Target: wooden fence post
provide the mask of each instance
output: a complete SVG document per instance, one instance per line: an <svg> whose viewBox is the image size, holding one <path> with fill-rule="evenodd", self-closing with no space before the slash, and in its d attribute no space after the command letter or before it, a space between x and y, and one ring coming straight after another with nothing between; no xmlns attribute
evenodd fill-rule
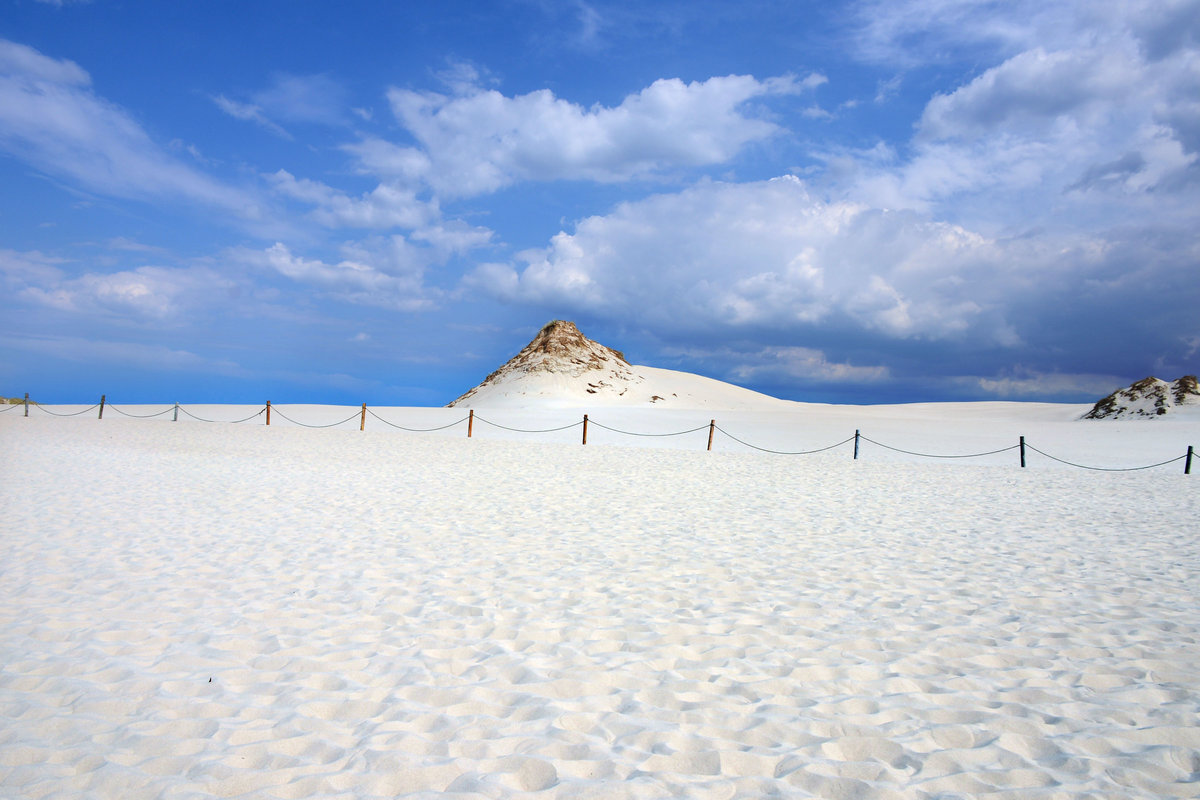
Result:
<svg viewBox="0 0 1200 800"><path fill-rule="evenodd" d="M176 422L178 421L179 405L178 401L174 405L174 410L173 421Z"/></svg>
<svg viewBox="0 0 1200 800"><path fill-rule="evenodd" d="M856 429L854 437L854 448L853 459L856 460L858 459L859 451L859 445L860 433L858 429Z"/></svg>
<svg viewBox="0 0 1200 800"><path fill-rule="evenodd" d="M366 404L365 401L362 405L362 408L360 420L360 431L365 431Z"/></svg>
<svg viewBox="0 0 1200 800"><path fill-rule="evenodd" d="M469 410L468 424L468 428L467 437L470 438L472 437L473 429L473 425L474 415L473 408Z"/></svg>
<svg viewBox="0 0 1200 800"><path fill-rule="evenodd" d="M1193 456L1193 446L1189 444L1188 448L1185 463L1185 474L1190 474Z"/></svg>
<svg viewBox="0 0 1200 800"><path fill-rule="evenodd" d="M267 400L266 403L266 425L268 426L270 425L271 409L271 401Z"/></svg>
<svg viewBox="0 0 1200 800"><path fill-rule="evenodd" d="M1025 438L1022 434L1019 439L1020 461L1021 468L1026 468L1026 447Z"/></svg>
<svg viewBox="0 0 1200 800"><path fill-rule="evenodd" d="M715 425L715 419L710 421L707 450L711 452L713 440Z"/></svg>
<svg viewBox="0 0 1200 800"><path fill-rule="evenodd" d="M101 400L99 406L99 410L98 419L102 419L103 415L106 397L102 394Z"/></svg>
<svg viewBox="0 0 1200 800"><path fill-rule="evenodd" d="M582 441L582 445L587 445L588 414L583 414Z"/></svg>
<svg viewBox="0 0 1200 800"><path fill-rule="evenodd" d="M24 398L24 416L28 418L29 412L29 394L27 391Z"/></svg>

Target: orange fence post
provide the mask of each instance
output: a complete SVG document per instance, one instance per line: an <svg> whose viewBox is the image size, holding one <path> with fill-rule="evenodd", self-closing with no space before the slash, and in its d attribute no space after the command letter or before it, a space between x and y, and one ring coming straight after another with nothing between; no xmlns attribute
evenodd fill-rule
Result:
<svg viewBox="0 0 1200 800"><path fill-rule="evenodd" d="M588 414L584 414L583 417L582 440L582 444L586 446L587 442Z"/></svg>
<svg viewBox="0 0 1200 800"><path fill-rule="evenodd" d="M473 424L474 414L473 409L469 409L468 426L468 432L467 434L468 438L472 438Z"/></svg>
<svg viewBox="0 0 1200 800"><path fill-rule="evenodd" d="M365 429L366 405L365 401L362 405L362 408L360 420L360 431L366 430Z"/></svg>
<svg viewBox="0 0 1200 800"><path fill-rule="evenodd" d="M267 400L266 403L266 425L268 426L270 425L271 407L271 401Z"/></svg>

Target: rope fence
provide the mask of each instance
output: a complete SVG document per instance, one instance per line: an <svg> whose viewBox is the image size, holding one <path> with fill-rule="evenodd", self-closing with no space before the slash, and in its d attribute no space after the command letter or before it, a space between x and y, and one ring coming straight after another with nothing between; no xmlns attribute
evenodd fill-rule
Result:
<svg viewBox="0 0 1200 800"><path fill-rule="evenodd" d="M213 420L196 415L177 403L160 411L144 414L132 413L107 403L103 394L99 403L78 411L59 412L39 403L31 402L27 393L24 400L9 404L0 414L22 407L27 418L31 408L55 417L76 417L98 409L97 418L102 420L106 406L122 416L137 419L156 418L174 412L173 421L178 422L180 412L194 420L206 423L242 424L265 415L265 425L270 426L272 412L293 425L314 429L334 428L358 419L361 431L365 430L367 414L387 426L408 432L421 433L444 431L467 422L467 437L472 438L475 420L504 431L528 434L546 434L582 427L582 444L587 445L589 424L616 434L634 437L676 437L708 430L707 450L712 451L715 433L719 433L738 444L759 452L788 456L811 455L831 451L853 443L853 460L859 460L860 444L864 442L891 451L919 458L936 459L966 459L987 457L1018 450L1021 469L1027 467L1027 450L1057 463L1080 469L1105 472L1128 472L1154 469L1184 461L1184 473L1190 476L1195 448L1189 444L1185 454L1152 464L1127 467L1105 467L1082 464L1058 457L1027 443L1024 436L1020 436L1017 444L982 452L958 454L933 454L896 447L865 436L857 429L852 436L833 444L812 449L787 451L767 448L742 439L717 425L714 418L710 423L685 430L662 433L623 430L589 419L589 414L584 414L582 420L556 427L527 429L504 425L478 416L470 409L467 416L445 425L423 428L404 426L381 417L363 403L361 409L345 419L330 423L305 423L287 415L269 401L252 415L237 420Z"/></svg>

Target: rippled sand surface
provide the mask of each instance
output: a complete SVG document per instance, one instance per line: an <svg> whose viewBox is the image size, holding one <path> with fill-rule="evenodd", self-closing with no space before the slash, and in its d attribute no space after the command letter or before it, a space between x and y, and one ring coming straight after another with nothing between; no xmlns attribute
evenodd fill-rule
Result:
<svg viewBox="0 0 1200 800"><path fill-rule="evenodd" d="M820 456L804 458L273 428L0 418L0 452L8 466L0 494L0 796L19 798L278 798L435 796L490 797L1152 798L1200 796L1200 477L1164 472L1117 474L934 464L874 464Z"/></svg>

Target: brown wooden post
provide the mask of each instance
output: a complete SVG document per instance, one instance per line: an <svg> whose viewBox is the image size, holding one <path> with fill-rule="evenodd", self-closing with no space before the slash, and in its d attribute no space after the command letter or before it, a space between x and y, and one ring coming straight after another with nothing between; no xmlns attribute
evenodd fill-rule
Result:
<svg viewBox="0 0 1200 800"><path fill-rule="evenodd" d="M102 394L101 400L99 406L99 410L98 419L102 419L103 415L106 397Z"/></svg>
<svg viewBox="0 0 1200 800"><path fill-rule="evenodd" d="M712 447L715 425L715 418L714 420L710 420L710 424L708 438L707 450L711 451Z"/></svg>
<svg viewBox="0 0 1200 800"><path fill-rule="evenodd" d="M366 405L365 401L362 405L362 408L360 420L360 431L366 430L365 429Z"/></svg>
<svg viewBox="0 0 1200 800"><path fill-rule="evenodd" d="M271 407L271 401L267 400L266 403L266 425L268 426L270 425Z"/></svg>
<svg viewBox="0 0 1200 800"><path fill-rule="evenodd" d="M468 438L472 438L473 426L474 414L473 409L469 409L468 426L468 432L467 434Z"/></svg>
<svg viewBox="0 0 1200 800"><path fill-rule="evenodd" d="M586 446L587 442L588 415L584 413L583 417L582 440L582 444Z"/></svg>

